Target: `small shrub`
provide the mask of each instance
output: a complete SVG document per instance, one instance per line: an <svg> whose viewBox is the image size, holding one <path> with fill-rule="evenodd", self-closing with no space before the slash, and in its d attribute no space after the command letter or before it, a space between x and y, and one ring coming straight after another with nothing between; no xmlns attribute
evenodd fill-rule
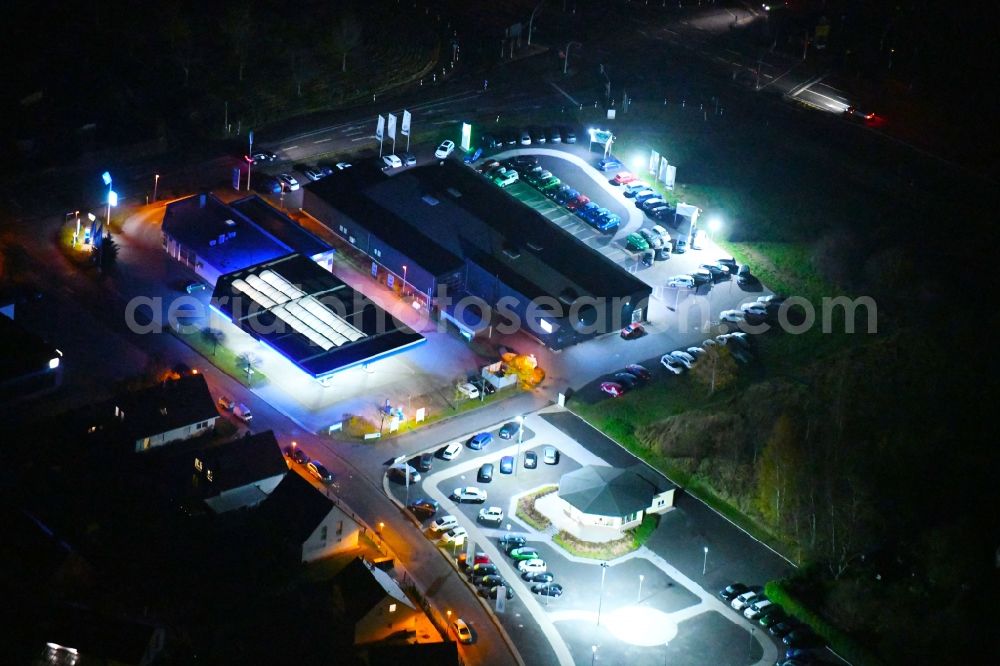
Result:
<svg viewBox="0 0 1000 666"><path fill-rule="evenodd" d="M551 525L551 521L545 516L535 509L535 502L539 498L557 491L559 486L554 485L550 485L528 494L518 500L516 516L535 529L541 531L546 529Z"/></svg>

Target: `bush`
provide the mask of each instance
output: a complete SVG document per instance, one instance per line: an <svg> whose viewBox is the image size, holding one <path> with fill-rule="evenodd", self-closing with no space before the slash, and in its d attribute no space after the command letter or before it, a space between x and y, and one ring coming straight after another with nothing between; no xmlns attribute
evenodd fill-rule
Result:
<svg viewBox="0 0 1000 666"><path fill-rule="evenodd" d="M787 613L797 618L809 626L813 631L824 639L832 650L845 660L857 666L884 666L884 662L872 654L866 649L791 594L783 581L771 581L766 584L765 593L769 599L781 605Z"/></svg>
<svg viewBox="0 0 1000 666"><path fill-rule="evenodd" d="M550 520L535 509L535 501L539 498L557 491L559 486L553 485L549 485L524 496L519 499L517 505L516 516L535 529L541 531L547 529L551 524Z"/></svg>

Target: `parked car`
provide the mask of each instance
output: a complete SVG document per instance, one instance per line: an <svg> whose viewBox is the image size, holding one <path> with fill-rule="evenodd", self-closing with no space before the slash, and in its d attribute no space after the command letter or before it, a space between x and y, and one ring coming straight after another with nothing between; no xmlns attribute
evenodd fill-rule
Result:
<svg viewBox="0 0 1000 666"><path fill-rule="evenodd" d="M502 167L490 176L493 183L501 188L506 187L518 181L519 177L516 171L512 169L507 169Z"/></svg>
<svg viewBox="0 0 1000 666"><path fill-rule="evenodd" d="M737 284L740 286L748 286L757 284L759 282L755 276L753 276L748 266L744 264L739 266L737 273Z"/></svg>
<svg viewBox="0 0 1000 666"><path fill-rule="evenodd" d="M253 419L253 415L249 407L242 403L238 403L233 408L233 414L245 423L250 423Z"/></svg>
<svg viewBox="0 0 1000 666"><path fill-rule="evenodd" d="M392 169L399 168L403 166L403 164L399 157L394 154L382 156L382 159L384 165L383 169Z"/></svg>
<svg viewBox="0 0 1000 666"><path fill-rule="evenodd" d="M468 448L475 450L480 450L491 443L493 439L493 435L488 432L481 432L471 437L467 442Z"/></svg>
<svg viewBox="0 0 1000 666"><path fill-rule="evenodd" d="M303 170L303 174L311 181L315 182L323 178L324 176L323 172L317 167L310 167Z"/></svg>
<svg viewBox="0 0 1000 666"><path fill-rule="evenodd" d="M631 390L635 388L639 381L637 377L627 372L622 371L613 374L613 381L621 385L625 390Z"/></svg>
<svg viewBox="0 0 1000 666"><path fill-rule="evenodd" d="M543 463L550 465L554 465L558 464L560 456L558 450L553 446L545 446L543 449Z"/></svg>
<svg viewBox="0 0 1000 666"><path fill-rule="evenodd" d="M576 136L574 131L570 128L562 127L561 132L564 143L571 144L576 144Z"/></svg>
<svg viewBox="0 0 1000 666"><path fill-rule="evenodd" d="M598 163L598 168L603 171L616 170L622 169L625 165L619 160L613 156L601 159Z"/></svg>
<svg viewBox="0 0 1000 666"><path fill-rule="evenodd" d="M491 575L495 576L499 575L499 571L496 565L490 562L491 563L476 563L469 571L470 577L474 579L484 576Z"/></svg>
<svg viewBox="0 0 1000 666"><path fill-rule="evenodd" d="M533 469L537 468L537 464L538 460L537 455L533 451L529 451L524 454L524 468L529 469Z"/></svg>
<svg viewBox="0 0 1000 666"><path fill-rule="evenodd" d="M732 323L733 324L738 324L744 321L745 319L743 312L731 309L720 312L719 318L720 322Z"/></svg>
<svg viewBox="0 0 1000 666"><path fill-rule="evenodd" d="M561 181L558 177L552 176L552 177L543 182L538 184L537 186L540 192L544 193L553 192L561 186Z"/></svg>
<svg viewBox="0 0 1000 666"><path fill-rule="evenodd" d="M308 463L310 459L306 453L300 448L296 446L290 446L285 448L285 455L293 462L304 465Z"/></svg>
<svg viewBox="0 0 1000 666"><path fill-rule="evenodd" d="M718 596L724 601L729 602L736 597L750 590L749 587L742 583L737 582L731 584L719 591Z"/></svg>
<svg viewBox="0 0 1000 666"><path fill-rule="evenodd" d="M334 475L318 461L312 460L306 466L308 472L321 481L326 484L330 484L334 482Z"/></svg>
<svg viewBox="0 0 1000 666"><path fill-rule="evenodd" d="M406 484L408 476L408 484L414 484L419 482L422 478L420 474L416 469L409 465L404 463L393 465L388 469L387 474L390 481L401 484Z"/></svg>
<svg viewBox="0 0 1000 666"><path fill-rule="evenodd" d="M474 151L466 154L462 161L466 164L471 164L478 160L481 156L483 152L483 147L479 147Z"/></svg>
<svg viewBox="0 0 1000 666"><path fill-rule="evenodd" d="M730 602L731 607L735 610L743 612L742 611L759 596L758 592L750 590L736 597Z"/></svg>
<svg viewBox="0 0 1000 666"><path fill-rule="evenodd" d="M536 573L541 572L545 572L547 568L545 561L541 559L536 559L523 560L518 563L518 570L523 573L528 572Z"/></svg>
<svg viewBox="0 0 1000 666"><path fill-rule="evenodd" d="M673 374L678 375L682 374L685 370L685 366L678 361L669 354L665 354L660 358L661 365L667 370Z"/></svg>
<svg viewBox="0 0 1000 666"><path fill-rule="evenodd" d="M550 144L551 143L559 143L563 140L559 128L555 127L551 127L546 130L546 136Z"/></svg>
<svg viewBox="0 0 1000 666"><path fill-rule="evenodd" d="M718 265L710 263L704 263L699 266L700 269L707 270L711 275L713 282L718 282L729 277L728 271L722 267Z"/></svg>
<svg viewBox="0 0 1000 666"><path fill-rule="evenodd" d="M479 469L477 476L477 481L485 483L490 483L492 480L494 468L493 463L484 463Z"/></svg>
<svg viewBox="0 0 1000 666"><path fill-rule="evenodd" d="M452 499L460 503L484 503L487 499L487 491L476 487L461 487L455 489L451 495Z"/></svg>
<svg viewBox="0 0 1000 666"><path fill-rule="evenodd" d="M614 382L602 382L600 385L600 390L610 396L616 398L624 395L626 389L622 384Z"/></svg>
<svg viewBox="0 0 1000 666"><path fill-rule="evenodd" d="M663 247L663 241L661 237L650 229L641 229L637 232L645 239L649 248L655 250Z"/></svg>
<svg viewBox="0 0 1000 666"><path fill-rule="evenodd" d="M521 422L517 421L511 421L504 424L499 430L498 434L501 439L511 439L519 434L522 428Z"/></svg>
<svg viewBox="0 0 1000 666"><path fill-rule="evenodd" d="M778 638L782 638L800 626L800 623L793 618L788 618L788 619L773 625L768 628L768 632L769 634Z"/></svg>
<svg viewBox="0 0 1000 666"><path fill-rule="evenodd" d="M514 465L514 460L513 456L502 456L500 463L500 473L509 475L513 473Z"/></svg>
<svg viewBox="0 0 1000 666"><path fill-rule="evenodd" d="M670 278L667 283L668 287L676 288L691 289L695 288L695 282L693 277L688 275L678 275Z"/></svg>
<svg viewBox="0 0 1000 666"><path fill-rule="evenodd" d="M626 197L631 198L635 196L638 192L649 189L648 185L642 181L637 180L625 185L622 192Z"/></svg>
<svg viewBox="0 0 1000 666"><path fill-rule="evenodd" d="M296 191L300 189L300 185L297 179L290 174L286 173L283 173L278 176L279 181L285 184L286 189L290 191Z"/></svg>
<svg viewBox="0 0 1000 666"><path fill-rule="evenodd" d="M630 364L625 366L624 371L635 377L639 380L645 382L651 379L652 375L648 369L639 364Z"/></svg>
<svg viewBox="0 0 1000 666"><path fill-rule="evenodd" d="M517 169L521 170L533 168L539 165L539 161L537 157L530 155L520 155L513 158L511 162Z"/></svg>
<svg viewBox="0 0 1000 666"><path fill-rule="evenodd" d="M478 521L486 523L494 523L498 524L502 522L504 517L504 513L501 507L493 506L479 510Z"/></svg>
<svg viewBox="0 0 1000 666"><path fill-rule="evenodd" d="M563 592L563 588L560 584L552 583L547 583L543 584L536 584L531 586L531 591L535 594L552 597L557 597L561 596Z"/></svg>
<svg viewBox="0 0 1000 666"><path fill-rule="evenodd" d="M409 153L404 153L402 156L402 161L405 166L413 166L417 164L417 159L413 154Z"/></svg>
<svg viewBox="0 0 1000 666"><path fill-rule="evenodd" d="M707 270L700 268L695 268L690 274L694 280L696 285L708 284L712 282L712 274ZM679 244L682 241L678 240Z"/></svg>
<svg viewBox="0 0 1000 666"><path fill-rule="evenodd" d="M472 567L482 564L487 564L491 563L489 556L485 553L477 548L473 556L472 562L470 564L467 552L461 553L457 558L457 564L460 570L467 571Z"/></svg>
<svg viewBox="0 0 1000 666"><path fill-rule="evenodd" d="M622 339L629 340L640 338L646 333L644 328L641 323L636 322L628 325L621 329L620 336Z"/></svg>
<svg viewBox="0 0 1000 666"><path fill-rule="evenodd" d="M441 538L441 542L445 545L460 545L464 544L468 536L466 528L458 526L445 533Z"/></svg>
<svg viewBox="0 0 1000 666"><path fill-rule="evenodd" d="M774 610L776 611L761 615L758 619L758 624L763 628L768 629L772 626L780 622L783 622L789 618L783 609Z"/></svg>
<svg viewBox="0 0 1000 666"><path fill-rule="evenodd" d="M550 572L541 572L537 573L525 572L527 573L522 573L521 578L530 583L551 583L554 579L554 574Z"/></svg>
<svg viewBox="0 0 1000 666"><path fill-rule="evenodd" d="M480 594L485 597L492 599L496 599L499 592L499 586L494 586L489 588L483 587L480 588ZM512 588L508 586L504 586L505 590L506 590L505 595L508 600L512 599L514 595Z"/></svg>
<svg viewBox="0 0 1000 666"><path fill-rule="evenodd" d="M525 545L526 541L526 537L520 535L505 533L499 537L498 542L502 549L521 547Z"/></svg>
<svg viewBox="0 0 1000 666"><path fill-rule="evenodd" d="M740 309L745 315L753 315L759 317L765 317L767 314L767 310L765 305L756 301L741 304Z"/></svg>
<svg viewBox="0 0 1000 666"><path fill-rule="evenodd" d="M484 163L475 169L477 172L485 176L492 170L499 167L501 165L495 160L489 160Z"/></svg>
<svg viewBox="0 0 1000 666"><path fill-rule="evenodd" d="M729 270L730 274L736 274L738 271L738 266L734 258L730 257L725 257L717 259L717 263L724 266Z"/></svg>
<svg viewBox="0 0 1000 666"><path fill-rule="evenodd" d="M484 134L481 138L483 145L488 149L495 149L502 146L502 140L495 136L491 134Z"/></svg>
<svg viewBox="0 0 1000 666"><path fill-rule="evenodd" d="M546 144L546 138L544 133L542 129L536 126L529 127L529 133L531 137L533 142L537 144Z"/></svg>
<svg viewBox="0 0 1000 666"><path fill-rule="evenodd" d="M781 607L770 600L765 598L756 601L744 609L743 613L745 618L752 621L759 619L763 615L780 610Z"/></svg>
<svg viewBox="0 0 1000 666"><path fill-rule="evenodd" d="M677 350L669 354L688 369L690 369L694 366L696 359L685 351Z"/></svg>
<svg viewBox="0 0 1000 666"><path fill-rule="evenodd" d="M452 460L460 454L462 450L461 444L457 442L452 442L441 450L441 458L444 460Z"/></svg>
<svg viewBox="0 0 1000 666"><path fill-rule="evenodd" d="M424 520L434 516L439 508L438 502L434 500L425 498L418 498L408 503L407 508L419 519Z"/></svg>
<svg viewBox="0 0 1000 666"><path fill-rule="evenodd" d="M434 154L436 159L445 159L451 155L455 148L454 142L450 140L444 140L437 148Z"/></svg>
<svg viewBox="0 0 1000 666"><path fill-rule="evenodd" d="M612 183L616 185L624 185L635 182L639 179L633 174L630 172L624 171L616 174L612 180Z"/></svg>
<svg viewBox="0 0 1000 666"><path fill-rule="evenodd" d="M631 233L626 238L625 246L627 250L635 252L641 252L649 249L648 243L643 236L637 233Z"/></svg>
<svg viewBox="0 0 1000 666"><path fill-rule="evenodd" d="M560 205L565 205L570 201L575 199L580 196L580 192L566 186L566 189L559 189L553 196L553 200Z"/></svg>
<svg viewBox="0 0 1000 666"><path fill-rule="evenodd" d="M440 517L432 523L431 522L430 528L432 532L446 532L458 526L457 517L451 515L447 515Z"/></svg>
<svg viewBox="0 0 1000 666"><path fill-rule="evenodd" d="M574 211L587 205L590 201L589 197L583 194L579 194L576 198L569 201L564 205L569 211Z"/></svg>
<svg viewBox="0 0 1000 666"><path fill-rule="evenodd" d="M706 350L700 347L692 346L685 350L687 354L693 357L697 360L706 354Z"/></svg>
<svg viewBox="0 0 1000 666"><path fill-rule="evenodd" d="M793 648L803 648L820 647L823 643L822 639L810 629L804 626L794 629L782 638L782 642L786 645Z"/></svg>
<svg viewBox="0 0 1000 666"><path fill-rule="evenodd" d="M456 638L460 643L467 644L471 644L474 640L471 632L466 622L461 619L456 619L452 624L453 631L455 632Z"/></svg>
<svg viewBox="0 0 1000 666"><path fill-rule="evenodd" d="M521 547L513 549L510 553L508 553L511 558L517 561L526 560L537 559L541 558L539 553L534 547Z"/></svg>
<svg viewBox="0 0 1000 666"><path fill-rule="evenodd" d="M532 141L529 132L526 130L521 130L519 136L519 140L521 145L526 146L531 145Z"/></svg>
<svg viewBox="0 0 1000 666"><path fill-rule="evenodd" d="M653 209L666 205L666 201L657 196L648 198L635 205L645 212L647 212Z"/></svg>
<svg viewBox="0 0 1000 666"><path fill-rule="evenodd" d="M236 404L232 399L225 396L220 396L218 400L218 406L222 409L226 411L232 411Z"/></svg>
<svg viewBox="0 0 1000 666"><path fill-rule="evenodd" d="M249 159L250 162L255 165L262 163L267 163L274 162L277 157L275 153L268 151L257 151Z"/></svg>
<svg viewBox="0 0 1000 666"><path fill-rule="evenodd" d="M473 577L473 583L478 587L493 587L499 585L505 585L507 584L505 579L497 573L490 574Z"/></svg>
<svg viewBox="0 0 1000 666"><path fill-rule="evenodd" d="M433 454L429 452L425 452L420 455L417 462L417 469L422 472L427 472L431 470L433 462Z"/></svg>
<svg viewBox="0 0 1000 666"><path fill-rule="evenodd" d="M676 239L673 244L674 246L672 251L676 254L681 254L685 253L687 248L687 244L686 240L682 239Z"/></svg>

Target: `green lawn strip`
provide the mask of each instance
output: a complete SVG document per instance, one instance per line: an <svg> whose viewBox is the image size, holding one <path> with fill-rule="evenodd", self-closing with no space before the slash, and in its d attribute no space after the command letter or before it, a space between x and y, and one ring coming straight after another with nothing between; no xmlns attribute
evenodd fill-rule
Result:
<svg viewBox="0 0 1000 666"><path fill-rule="evenodd" d="M239 382L246 387L253 388L267 384L267 376L257 368L254 368L252 379L248 382L246 371L242 368L238 355L223 344L214 345L203 337L201 331L190 333L181 333L171 329L171 333L184 342L220 370Z"/></svg>
<svg viewBox="0 0 1000 666"><path fill-rule="evenodd" d="M765 593L768 598L781 606L789 614L801 620L825 640L832 650L844 659L855 666L884 666L884 662L794 596L789 591L783 581L771 581L766 584Z"/></svg>
<svg viewBox="0 0 1000 666"><path fill-rule="evenodd" d="M518 518L538 531L543 531L551 525L551 521L535 509L535 501L539 498L557 491L558 485L547 485L518 499L516 513Z"/></svg>

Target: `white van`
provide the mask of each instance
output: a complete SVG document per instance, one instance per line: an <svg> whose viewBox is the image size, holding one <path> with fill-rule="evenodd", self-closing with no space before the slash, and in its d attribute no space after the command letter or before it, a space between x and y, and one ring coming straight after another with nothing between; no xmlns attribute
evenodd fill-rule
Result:
<svg viewBox="0 0 1000 666"><path fill-rule="evenodd" d="M462 395L468 399L474 399L479 397L480 395L479 389L471 383L464 383L457 386L457 391Z"/></svg>
<svg viewBox="0 0 1000 666"><path fill-rule="evenodd" d="M253 418L250 408L242 403L238 403L233 409L233 414L238 418L248 424Z"/></svg>

